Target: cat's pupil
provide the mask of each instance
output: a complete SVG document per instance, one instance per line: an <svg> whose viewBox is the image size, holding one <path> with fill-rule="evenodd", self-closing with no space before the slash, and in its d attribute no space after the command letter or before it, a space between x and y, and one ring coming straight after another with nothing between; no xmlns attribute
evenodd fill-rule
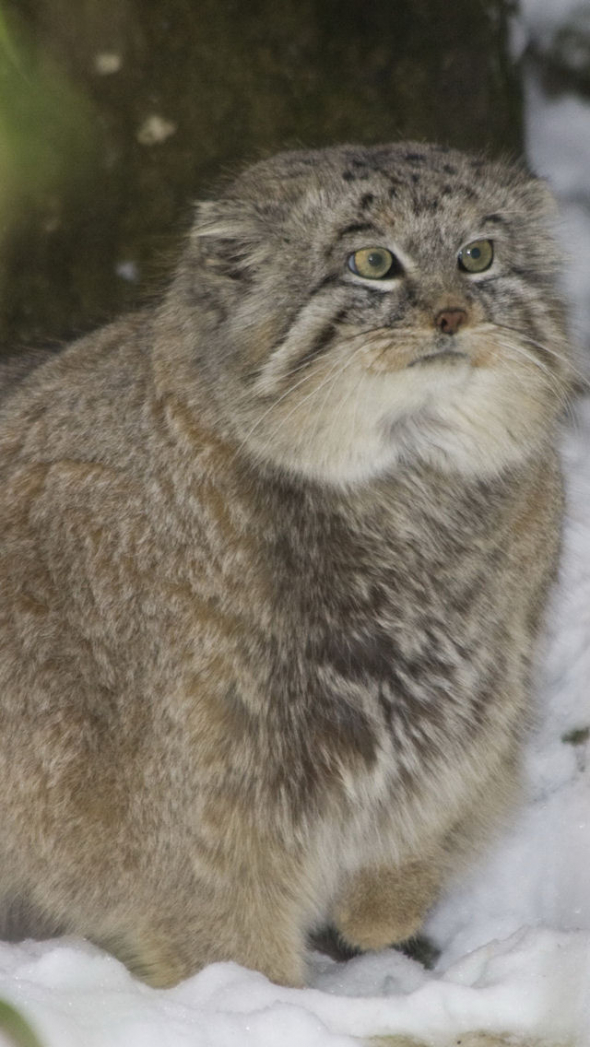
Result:
<svg viewBox="0 0 590 1047"><path fill-rule="evenodd" d="M472 258L477 259L479 259L481 255L481 250L477 247L473 247L469 252Z"/></svg>

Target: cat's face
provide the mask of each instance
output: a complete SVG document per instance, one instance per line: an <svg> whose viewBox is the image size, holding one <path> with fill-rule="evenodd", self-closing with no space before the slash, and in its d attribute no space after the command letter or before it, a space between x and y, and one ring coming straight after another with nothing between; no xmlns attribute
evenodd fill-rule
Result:
<svg viewBox="0 0 590 1047"><path fill-rule="evenodd" d="M546 188L517 169L420 144L367 148L344 147L312 153L286 153L246 171L223 200L202 206L188 258L186 294L201 299L209 308L213 333L208 362L230 402L232 418L239 439L253 453L302 474L344 484L381 475L400 461L420 457L443 469L483 478L525 458L540 441L561 405L568 385L567 351L560 304L554 289L555 249L544 227L550 205Z"/></svg>

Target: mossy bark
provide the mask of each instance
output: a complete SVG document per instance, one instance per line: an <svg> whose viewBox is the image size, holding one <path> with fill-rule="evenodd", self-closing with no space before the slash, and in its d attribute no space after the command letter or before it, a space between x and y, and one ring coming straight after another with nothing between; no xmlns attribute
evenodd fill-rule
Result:
<svg viewBox="0 0 590 1047"><path fill-rule="evenodd" d="M322 0L5 0L0 0L0 152L9 153L0 199L3 245L0 273L0 341L5 347L71 336L137 302L163 280L181 233L190 220L191 199L208 194L219 173L282 148L323 145L348 140L371 142L412 137L496 152L519 151L521 136L519 81L507 55L508 0Z"/></svg>

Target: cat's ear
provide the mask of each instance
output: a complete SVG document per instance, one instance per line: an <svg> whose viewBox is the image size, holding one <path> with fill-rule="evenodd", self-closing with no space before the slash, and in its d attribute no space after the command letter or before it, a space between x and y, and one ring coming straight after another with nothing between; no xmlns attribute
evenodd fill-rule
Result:
<svg viewBox="0 0 590 1047"><path fill-rule="evenodd" d="M267 230L260 211L254 204L234 199L222 199L213 201L204 201L197 204L195 221L191 233L191 242L193 250L208 273L226 280L240 280L250 277L268 254Z"/></svg>
<svg viewBox="0 0 590 1047"><path fill-rule="evenodd" d="M522 202L528 211L541 218L554 219L558 213L558 207L557 202L548 182L543 177L531 176L519 187Z"/></svg>

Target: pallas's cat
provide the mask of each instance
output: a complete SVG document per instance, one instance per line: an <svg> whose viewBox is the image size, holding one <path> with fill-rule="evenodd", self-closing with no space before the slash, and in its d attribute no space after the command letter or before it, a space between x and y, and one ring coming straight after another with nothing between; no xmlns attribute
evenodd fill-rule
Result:
<svg viewBox="0 0 590 1047"><path fill-rule="evenodd" d="M528 721L530 663L559 544L561 489L554 444L570 373L561 306L554 284L556 256L546 224L552 207L547 188L518 167L489 162L435 146L396 144L286 153L248 169L215 200L201 204L184 254L164 300L75 343L17 384L0 412L0 895L63 929L101 942L154 985L170 985L210 961L232 959L294 987L304 983L306 936L330 922L353 947L380 948L413 935L446 881L475 853L504 815L517 788L520 742Z"/></svg>

